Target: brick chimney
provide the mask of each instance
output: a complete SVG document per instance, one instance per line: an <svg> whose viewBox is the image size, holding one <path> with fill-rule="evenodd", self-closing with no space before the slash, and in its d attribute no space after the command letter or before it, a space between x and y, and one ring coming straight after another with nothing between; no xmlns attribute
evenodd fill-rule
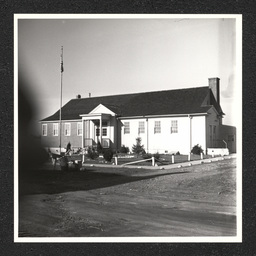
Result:
<svg viewBox="0 0 256 256"><path fill-rule="evenodd" d="M211 78L207 79L209 80L209 88L211 89L214 96L218 104L220 104L220 79L216 77L217 78Z"/></svg>

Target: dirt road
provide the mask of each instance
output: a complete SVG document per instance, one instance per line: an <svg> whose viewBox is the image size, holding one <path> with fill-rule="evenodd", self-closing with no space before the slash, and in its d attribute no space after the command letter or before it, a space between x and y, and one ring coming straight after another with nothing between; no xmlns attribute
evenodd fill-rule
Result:
<svg viewBox="0 0 256 256"><path fill-rule="evenodd" d="M236 159L231 159L207 164L176 169L164 170L153 170L117 168L104 168L88 167L85 171L64 173L59 171L34 171L32 175L22 175L20 182L19 223L19 237L97 237L174 236L236 236Z"/></svg>

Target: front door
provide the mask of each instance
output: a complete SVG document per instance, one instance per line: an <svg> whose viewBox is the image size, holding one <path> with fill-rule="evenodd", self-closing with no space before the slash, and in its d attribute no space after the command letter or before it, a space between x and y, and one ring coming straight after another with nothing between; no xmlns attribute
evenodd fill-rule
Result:
<svg viewBox="0 0 256 256"><path fill-rule="evenodd" d="M100 142L100 138L102 135L102 140L101 144L103 148L108 148L110 147L109 132L109 127L107 122L102 122L102 129L100 132L100 127L97 123L97 125L95 125L95 140L97 143Z"/></svg>

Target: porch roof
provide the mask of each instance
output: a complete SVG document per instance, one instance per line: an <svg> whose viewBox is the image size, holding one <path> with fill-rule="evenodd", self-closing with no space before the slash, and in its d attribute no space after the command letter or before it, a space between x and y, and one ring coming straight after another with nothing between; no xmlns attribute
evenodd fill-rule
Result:
<svg viewBox="0 0 256 256"><path fill-rule="evenodd" d="M83 120L98 120L100 119L105 120L109 120L110 116L111 116L110 114L100 113L93 113L91 114L81 114L80 117L82 117Z"/></svg>

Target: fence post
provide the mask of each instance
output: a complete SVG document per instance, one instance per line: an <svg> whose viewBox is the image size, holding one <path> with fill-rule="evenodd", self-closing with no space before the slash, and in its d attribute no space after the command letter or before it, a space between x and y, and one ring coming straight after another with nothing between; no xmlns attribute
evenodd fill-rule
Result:
<svg viewBox="0 0 256 256"><path fill-rule="evenodd" d="M118 161L116 156L115 159L115 165L118 165Z"/></svg>
<svg viewBox="0 0 256 256"><path fill-rule="evenodd" d="M174 155L172 155L172 164L174 164Z"/></svg>
<svg viewBox="0 0 256 256"><path fill-rule="evenodd" d="M152 157L152 166L155 166L155 159L156 158Z"/></svg>
<svg viewBox="0 0 256 256"><path fill-rule="evenodd" d="M203 160L203 153L200 153L201 157L201 160Z"/></svg>

